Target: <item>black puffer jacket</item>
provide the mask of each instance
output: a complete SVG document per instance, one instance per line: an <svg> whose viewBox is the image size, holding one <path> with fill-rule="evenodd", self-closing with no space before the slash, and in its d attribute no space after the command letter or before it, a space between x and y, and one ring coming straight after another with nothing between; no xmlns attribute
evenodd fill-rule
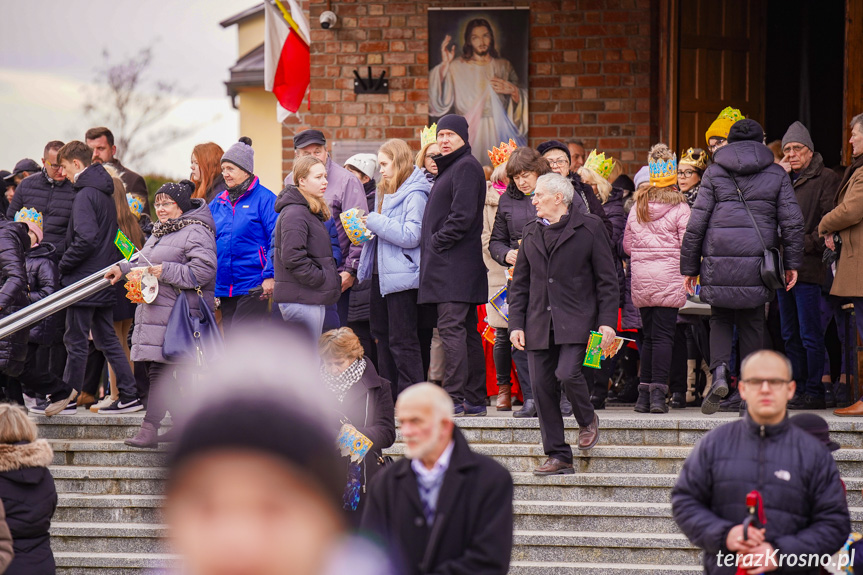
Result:
<svg viewBox="0 0 863 575"><path fill-rule="evenodd" d="M768 247L783 247L785 270L799 270L803 262L803 218L789 178L785 172L774 160L772 152L760 142L741 141L728 144L716 152L713 164L706 169L683 240L681 254L681 273L685 276L701 276L701 300L714 306L735 309L754 308L771 300L774 294L765 287L759 275L764 250L731 178L735 178L757 223L762 237Z"/></svg>
<svg viewBox="0 0 863 575"><path fill-rule="evenodd" d="M58 500L53 478L47 467L52 463L53 453L47 441L41 439L33 442L24 442L16 444L0 444L0 499L5 507L7 523L12 534L15 557L4 575L54 575L55 563L50 544L49 528Z"/></svg>
<svg viewBox="0 0 863 575"><path fill-rule="evenodd" d="M624 191L620 188L613 187L611 192L603 207L608 220L612 223L611 245L618 279L619 291L621 295L620 307L624 305L625 282L625 274L622 263L622 258L626 256L623 247L623 238L626 226L627 216L624 209L623 196Z"/></svg>
<svg viewBox="0 0 863 575"><path fill-rule="evenodd" d="M92 164L79 174L74 186L76 191L67 236L67 248L59 264L62 286L68 286L118 262L122 255L113 243L118 230L116 210L113 198L114 186L112 178L101 164ZM112 289L105 289L76 304L80 306L110 306L114 304L116 291Z"/></svg>
<svg viewBox="0 0 863 575"><path fill-rule="evenodd" d="M348 322L369 322L369 306L371 287L371 277L364 281L355 283L350 293L348 317ZM365 190L369 213L375 210L376 190L376 183L373 179L363 185Z"/></svg>
<svg viewBox="0 0 863 575"><path fill-rule="evenodd" d="M28 228L26 224L20 222L2 221L0 225L0 319L18 311L27 305L27 277L25 261L25 251L29 249L30 239L27 232ZM27 352L28 330L23 329L0 341L0 372L13 377L19 375L23 369Z"/></svg>
<svg viewBox="0 0 863 575"><path fill-rule="evenodd" d="M510 182L504 194L500 196L499 202L489 242L489 252L494 260L503 266L507 267L511 266L505 259L508 252L513 249L517 250L526 224L536 219L536 209L532 202L532 197L525 196L517 187L514 182Z"/></svg>
<svg viewBox="0 0 863 575"><path fill-rule="evenodd" d="M341 294L341 283L334 260L330 235L320 214L312 214L307 201L295 186L289 184L277 198L274 208L279 214L274 232L274 266L275 278L274 299L275 303L297 303L311 305L331 305L337 302Z"/></svg>
<svg viewBox="0 0 863 575"><path fill-rule="evenodd" d="M8 219L13 220L14 214L23 207L37 209L43 216L44 242L49 243L55 247L55 261L59 261L65 251L66 243L66 237L75 193L72 184L68 179L58 182L48 178L43 167L42 172L30 176L24 179L18 187L6 213Z"/></svg>
<svg viewBox="0 0 863 575"><path fill-rule="evenodd" d="M741 524L747 515L746 494L757 489L763 497L767 541L784 556L814 553L832 555L841 547L850 531L850 522L845 493L835 461L824 445L786 419L775 426L759 426L747 414L743 419L723 425L704 436L687 458L671 495L673 515L678 526L692 543L705 550L703 563L707 574L735 574L735 568L717 566L717 552L728 553L726 539L731 527ZM817 569L780 569L775 573L820 573Z"/></svg>
<svg viewBox="0 0 863 575"><path fill-rule="evenodd" d="M36 247L28 251L26 255L26 267L28 286L28 305L36 302L54 293L59 287L59 274L54 260L55 252L53 245L44 241ZM56 313L35 324L30 330L29 341L36 344L47 345L61 342L63 338L64 328L62 324L63 314Z"/></svg>

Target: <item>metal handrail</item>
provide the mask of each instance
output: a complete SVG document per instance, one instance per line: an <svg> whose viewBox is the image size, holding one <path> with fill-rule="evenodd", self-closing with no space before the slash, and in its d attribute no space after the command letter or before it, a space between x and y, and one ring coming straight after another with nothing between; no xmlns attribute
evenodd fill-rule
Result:
<svg viewBox="0 0 863 575"><path fill-rule="evenodd" d="M0 340L22 329L29 327L51 315L111 286L111 282L103 277L115 265L121 264L125 260L121 260L107 267L28 306L0 320ZM138 254L134 254L129 261L134 261Z"/></svg>

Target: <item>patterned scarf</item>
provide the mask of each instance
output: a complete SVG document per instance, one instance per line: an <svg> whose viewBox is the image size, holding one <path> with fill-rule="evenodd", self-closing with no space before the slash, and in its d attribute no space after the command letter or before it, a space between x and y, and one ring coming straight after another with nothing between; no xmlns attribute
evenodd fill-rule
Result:
<svg viewBox="0 0 863 575"><path fill-rule="evenodd" d="M191 219L170 219L165 222L157 222L153 223L152 235L158 238L162 237L180 230L189 225L200 225L204 227L212 234L215 235L214 230L206 223L199 220Z"/></svg>
<svg viewBox="0 0 863 575"><path fill-rule="evenodd" d="M337 375L333 375L327 372L322 366L321 371L321 375L324 382L327 387L336 397L341 404L347 393L355 383L361 379L366 367L366 362L364 358L359 358L341 373Z"/></svg>

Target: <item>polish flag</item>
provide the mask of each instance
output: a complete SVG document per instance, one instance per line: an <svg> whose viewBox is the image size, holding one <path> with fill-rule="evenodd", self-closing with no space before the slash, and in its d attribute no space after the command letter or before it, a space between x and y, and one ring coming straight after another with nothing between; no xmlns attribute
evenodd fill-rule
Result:
<svg viewBox="0 0 863 575"><path fill-rule="evenodd" d="M310 81L310 54L308 42L311 30L298 0L277 0L290 14L292 22L269 0L265 0L265 89L273 93L278 101L277 116L279 122L284 121L290 114L298 111L309 87Z"/></svg>

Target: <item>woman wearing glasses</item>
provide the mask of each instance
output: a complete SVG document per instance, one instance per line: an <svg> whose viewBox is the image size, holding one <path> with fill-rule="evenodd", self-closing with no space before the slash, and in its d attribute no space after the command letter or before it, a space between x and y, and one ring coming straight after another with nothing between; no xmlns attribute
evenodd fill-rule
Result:
<svg viewBox="0 0 863 575"><path fill-rule="evenodd" d="M683 193L690 207L694 205L700 188L702 176L710 162L707 154L702 148L690 148L681 153L677 173L677 181L680 193Z"/></svg>

